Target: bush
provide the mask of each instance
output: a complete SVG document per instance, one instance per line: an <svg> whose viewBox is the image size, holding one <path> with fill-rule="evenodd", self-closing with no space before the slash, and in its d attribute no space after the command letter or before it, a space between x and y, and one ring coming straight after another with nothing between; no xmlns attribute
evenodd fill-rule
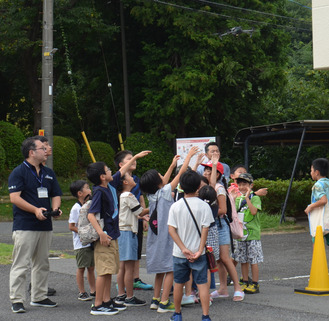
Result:
<svg viewBox="0 0 329 321"><path fill-rule="evenodd" d="M285 200L287 191L289 186L290 180L278 180L274 181L261 178L254 181L254 186L253 190L256 191L260 188L267 187L268 189L268 193L266 197L261 197L263 210L271 214L276 214L280 213ZM302 180L298 181L294 181L290 192L285 213L285 216L293 216L293 217L305 215L304 210L310 202L311 196L311 191L314 181L310 180Z"/></svg>
<svg viewBox="0 0 329 321"><path fill-rule="evenodd" d="M77 153L75 145L70 139L64 137L58 136L53 136L53 167L55 172L57 176L67 177L73 174L77 169Z"/></svg>
<svg viewBox="0 0 329 321"><path fill-rule="evenodd" d="M126 149L132 151L134 155L144 150L151 150L152 153L143 158L139 159L138 162L136 173L137 176L141 176L145 172L150 169L156 169L163 175L164 175L171 163L174 155L169 147L166 142L153 135L139 132L133 134L127 138L124 145Z"/></svg>
<svg viewBox="0 0 329 321"><path fill-rule="evenodd" d="M7 122L0 121L0 138L3 149L4 148L6 155L6 164L9 169L13 169L23 161L23 157L21 151L21 145L25 138L22 132L15 126Z"/></svg>
<svg viewBox="0 0 329 321"><path fill-rule="evenodd" d="M4 149L1 144L0 142L0 173L3 173L5 169L6 154Z"/></svg>
<svg viewBox="0 0 329 321"><path fill-rule="evenodd" d="M97 141L93 141L95 142L90 142L90 147L93 153L94 157L96 161L102 161L106 163L109 168L114 169L114 155L115 153L113 149L109 144L103 142ZM86 166L92 162L91 156L90 155L87 149L86 145L83 145L82 152L82 157L83 165Z"/></svg>

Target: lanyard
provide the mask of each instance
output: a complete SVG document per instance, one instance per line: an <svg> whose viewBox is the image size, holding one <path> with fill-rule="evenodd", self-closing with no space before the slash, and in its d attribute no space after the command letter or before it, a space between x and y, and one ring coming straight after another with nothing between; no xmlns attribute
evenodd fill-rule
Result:
<svg viewBox="0 0 329 321"><path fill-rule="evenodd" d="M42 173L39 180L39 178L36 173L28 164L25 160L23 163L28 167L34 176L41 185L42 188L43 175ZM40 170L41 172L41 167Z"/></svg>

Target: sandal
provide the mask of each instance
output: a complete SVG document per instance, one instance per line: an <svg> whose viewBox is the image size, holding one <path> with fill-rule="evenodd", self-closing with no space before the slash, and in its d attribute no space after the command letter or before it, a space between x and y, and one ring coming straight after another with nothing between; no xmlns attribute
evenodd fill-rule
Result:
<svg viewBox="0 0 329 321"><path fill-rule="evenodd" d="M210 297L214 299L219 298L228 298L229 296L229 294L219 294L217 290L213 291L210 295Z"/></svg>
<svg viewBox="0 0 329 321"><path fill-rule="evenodd" d="M233 297L233 301L237 302L239 301L243 301L245 296L245 293L240 291L235 291Z"/></svg>

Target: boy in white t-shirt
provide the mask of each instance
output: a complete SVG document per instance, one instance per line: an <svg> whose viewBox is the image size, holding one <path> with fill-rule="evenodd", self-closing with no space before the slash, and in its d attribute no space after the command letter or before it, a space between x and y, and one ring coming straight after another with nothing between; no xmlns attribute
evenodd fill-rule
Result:
<svg viewBox="0 0 329 321"><path fill-rule="evenodd" d="M78 228L79 212L82 206L87 200L91 194L90 188L87 182L83 180L78 180L73 182L70 186L70 190L72 195L77 198L78 201L73 206L70 212L69 221L69 228L72 232L73 236L73 242L74 250L76 255L77 267L76 278L79 291L78 300L85 301L92 300L92 297L95 297L95 285L94 262L94 254L93 247L89 244L85 246L82 245L78 234ZM87 267L87 278L89 283L90 291L90 295L85 291L84 282L84 272Z"/></svg>
<svg viewBox="0 0 329 321"><path fill-rule="evenodd" d="M174 299L175 311L170 320L177 321L182 321L181 308L181 304L184 284L189 280L191 270L193 278L199 290L199 294L203 313L202 320L211 321L209 314L209 287L207 279L207 274L208 268L205 253L205 245L210 224L214 222L213 214L208 204L197 197L197 193L201 182L200 175L194 171L187 171L181 176L180 183L181 187L184 191L184 197L172 205L169 212L168 223L169 233L174 242L173 252L174 272L174 279L175 283L174 290ZM201 232L201 239L195 223L190 212L190 209Z"/></svg>

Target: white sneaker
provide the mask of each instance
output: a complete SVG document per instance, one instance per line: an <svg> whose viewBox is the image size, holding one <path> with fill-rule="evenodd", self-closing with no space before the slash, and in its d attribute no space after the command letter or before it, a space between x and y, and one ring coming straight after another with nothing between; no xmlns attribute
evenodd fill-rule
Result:
<svg viewBox="0 0 329 321"><path fill-rule="evenodd" d="M195 303L194 296L195 295L191 295L187 296L184 294L182 298L181 304L182 306L185 305L193 304Z"/></svg>

